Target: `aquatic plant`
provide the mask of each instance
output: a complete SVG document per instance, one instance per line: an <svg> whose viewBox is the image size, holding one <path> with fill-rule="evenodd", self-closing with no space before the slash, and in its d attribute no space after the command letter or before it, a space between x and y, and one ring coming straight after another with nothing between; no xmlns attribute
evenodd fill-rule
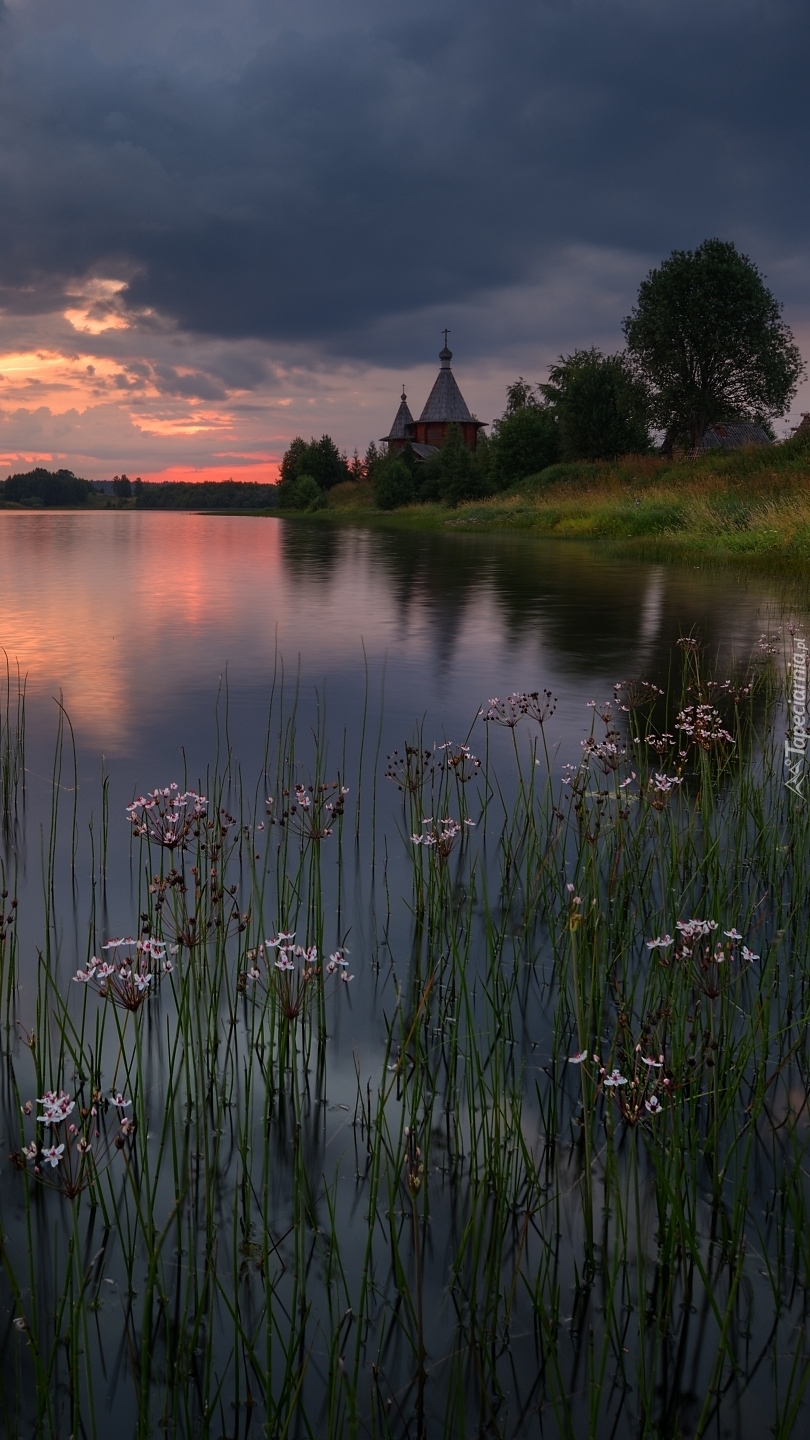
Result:
<svg viewBox="0 0 810 1440"><path fill-rule="evenodd" d="M0 1393L6 1433L107 1435L122 1415L138 1440L157 1434L369 1436L708 1436L734 1421L741 1436L801 1434L810 1380L810 1160L808 814L784 786L781 766L784 684L770 644L731 677L708 674L699 645L680 646L681 678L666 691L639 678L584 711L581 753L565 772L544 744L554 701L546 691L492 700L462 743L411 737L387 762L391 810L377 821L376 774L365 785L351 848L343 837L344 786L317 736L314 763L304 765L288 715L249 801L230 757L193 790L175 784L151 790L129 806L134 894L129 939L100 935L95 911L83 960L66 980L46 914L32 1026L22 1030L16 961L0 994L9 1039L1 1091L6 1134L20 1136L1 1181L0 1312L6 1319ZM345 917L351 860L357 887L365 866L385 896ZM14 937L17 909L4 896L0 946Z"/></svg>

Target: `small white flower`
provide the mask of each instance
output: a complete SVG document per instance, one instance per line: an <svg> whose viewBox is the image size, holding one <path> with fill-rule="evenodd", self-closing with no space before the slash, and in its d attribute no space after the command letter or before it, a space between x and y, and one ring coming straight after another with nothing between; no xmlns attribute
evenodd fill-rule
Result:
<svg viewBox="0 0 810 1440"><path fill-rule="evenodd" d="M627 1079L621 1075L618 1069L614 1068L610 1075L605 1077L604 1084L606 1088L613 1088L622 1086L628 1083Z"/></svg>
<svg viewBox="0 0 810 1440"><path fill-rule="evenodd" d="M660 948L666 948L674 943L673 938L667 933L645 943L651 951Z"/></svg>
<svg viewBox="0 0 810 1440"><path fill-rule="evenodd" d="M43 1123L52 1126L64 1122L75 1107L75 1102L64 1092L57 1093L46 1091L44 1097L38 1099L37 1103L42 1105L44 1109L43 1115L37 1117L39 1123Z"/></svg>
<svg viewBox="0 0 810 1440"><path fill-rule="evenodd" d="M747 962L752 962L757 960L761 957L757 954L756 954L743 945L741 949L741 955L743 960Z"/></svg>
<svg viewBox="0 0 810 1440"><path fill-rule="evenodd" d="M658 1060L651 1057L643 1057L643 1063L650 1067L657 1068L661 1068L663 1065L663 1056L660 1056Z"/></svg>
<svg viewBox="0 0 810 1440"><path fill-rule="evenodd" d="M663 1108L655 1095L654 1095L645 1101L645 1107L650 1114L658 1114Z"/></svg>
<svg viewBox="0 0 810 1440"><path fill-rule="evenodd" d="M588 1057L588 1053L586 1049L576 1054L568 1057L567 1058L567 1063L571 1063L577 1065L582 1064Z"/></svg>
<svg viewBox="0 0 810 1440"><path fill-rule="evenodd" d="M65 1148L63 1143L57 1146L52 1146L42 1151L42 1158L44 1162L50 1164L52 1168L56 1168L60 1162Z"/></svg>

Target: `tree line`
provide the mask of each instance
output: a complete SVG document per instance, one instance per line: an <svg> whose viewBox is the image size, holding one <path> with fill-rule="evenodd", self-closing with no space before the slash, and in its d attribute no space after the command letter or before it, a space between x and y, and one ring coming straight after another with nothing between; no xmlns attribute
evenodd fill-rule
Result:
<svg viewBox="0 0 810 1440"><path fill-rule="evenodd" d="M110 486L117 500L142 509L241 509L286 508L316 510L326 505L328 492L346 480L371 481L376 506L389 510L415 502L438 501L451 505L501 492L559 462L611 460L621 455L650 453L656 431L662 452L699 447L708 425L746 420L760 425L773 437L772 422L787 411L804 371L802 358L777 302L756 265L730 242L710 238L693 251L675 251L642 281L635 306L623 322L625 349L607 356L596 347L576 349L551 366L546 382L534 384L521 377L508 386L505 409L488 436L481 434L475 454L466 447L459 426L450 426L443 446L424 463L409 444L399 454L382 453L374 442L348 460L328 435L308 441L296 436L283 457L277 486L236 481L148 483L117 474ZM35 507L102 505L97 486L66 469L51 471L39 467L0 481L0 500Z"/></svg>
<svg viewBox="0 0 810 1440"><path fill-rule="evenodd" d="M138 509L200 510L269 508L277 503L277 485L234 481L188 483L184 482L149 483L137 477L132 481L125 473L112 478L112 495ZM55 471L38 466L30 471L8 476L0 485L0 500L32 508L76 508L102 504L106 489L63 468Z"/></svg>
<svg viewBox="0 0 810 1440"><path fill-rule="evenodd" d="M577 349L551 365L546 383L533 384L520 377L508 387L506 408L488 437L481 435L475 454L467 450L458 426L450 426L443 447L424 463L409 445L396 454L381 454L372 441L364 457L343 458L328 435L317 441L294 440L282 462L277 504L312 510L326 505L326 492L344 479L370 479L377 507L390 510L409 503L437 500L451 505L497 493L562 461L596 461L652 452L656 430L662 453L698 448L709 425L721 422L752 422L773 438L773 420L786 413L805 370L802 358L777 302L756 265L731 242L710 238L693 251L675 251L642 281L635 306L623 322L625 350L608 356L595 347Z"/></svg>

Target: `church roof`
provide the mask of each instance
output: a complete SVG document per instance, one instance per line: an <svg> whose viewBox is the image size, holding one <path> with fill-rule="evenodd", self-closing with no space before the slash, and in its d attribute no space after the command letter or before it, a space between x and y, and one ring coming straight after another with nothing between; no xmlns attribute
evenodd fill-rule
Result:
<svg viewBox="0 0 810 1440"><path fill-rule="evenodd" d="M440 353L441 368L420 417L420 422L443 423L475 422L460 391L451 369L452 352L445 346Z"/></svg>
<svg viewBox="0 0 810 1440"><path fill-rule="evenodd" d="M391 427L390 433L385 437L381 437L381 440L408 439L413 436L414 421L408 406L405 391L403 387L400 405Z"/></svg>

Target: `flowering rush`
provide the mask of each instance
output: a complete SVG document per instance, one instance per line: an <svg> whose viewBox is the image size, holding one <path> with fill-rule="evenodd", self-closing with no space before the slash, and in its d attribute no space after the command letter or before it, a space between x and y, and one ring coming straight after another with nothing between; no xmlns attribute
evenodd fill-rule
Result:
<svg viewBox="0 0 810 1440"><path fill-rule="evenodd" d="M111 957L103 959L93 955L83 969L79 969L73 977L73 983L92 985L103 998L110 998L113 1002L130 1011L136 1011L151 992L157 972L169 973L174 967L169 957L177 953L177 946L169 946L164 942L148 936L143 936L138 940L131 937L110 939L101 948ZM133 955L120 955L119 951L132 951Z"/></svg>
<svg viewBox="0 0 810 1440"><path fill-rule="evenodd" d="M207 817L208 803L206 797L192 790L180 793L178 784L174 782L167 787L159 788L138 797L126 807L127 817L132 825L134 834L153 840L170 851L184 848L188 837L199 830L199 824Z"/></svg>
<svg viewBox="0 0 810 1440"><path fill-rule="evenodd" d="M676 721L676 728L699 748L705 752L724 744L734 744L734 738L723 726L720 714L714 707L708 704L687 705L678 715Z"/></svg>
<svg viewBox="0 0 810 1440"><path fill-rule="evenodd" d="M297 1019L308 1002L307 996L318 976L335 977L341 984L348 984L356 977L349 973L346 949L340 948L331 954L328 960L322 967L317 946L306 946L295 943L295 932L280 931L276 937L268 939L255 950L249 951L246 958L252 963L250 968L240 973L238 987L242 993L253 987L262 987L273 993L283 1013L288 1020Z"/></svg>
<svg viewBox="0 0 810 1440"><path fill-rule="evenodd" d="M349 788L338 780L314 785L295 784L292 798L286 788L281 793L288 803L275 816L271 823L289 827L299 834L302 840L318 842L332 835L334 822L343 815ZM267 814L274 814L274 797L267 797Z"/></svg>
<svg viewBox="0 0 810 1440"><path fill-rule="evenodd" d="M660 1114L663 1108L662 1099L671 1093L671 1079L666 1075L664 1055L644 1054L640 1041L635 1047L628 1075L616 1064L609 1069L602 1064L598 1055L589 1056L586 1048L567 1057L568 1063L578 1066L587 1066L592 1059L595 1069L594 1079L599 1090L616 1105L625 1123L632 1127L647 1118Z"/></svg>
<svg viewBox="0 0 810 1440"><path fill-rule="evenodd" d="M135 1123L124 1114L132 1103L120 1092L105 1099L99 1090L94 1091L89 1105L77 1107L77 1102L68 1092L61 1090L47 1090L35 1102L42 1111L34 1116L39 1130L38 1135L10 1157L17 1170L28 1169L38 1181L58 1190L68 1198L74 1199L89 1185L107 1163L111 1148L121 1149L135 1130ZM117 1130L112 1134L102 1118L109 1112L117 1118ZM22 1115L29 1118L34 1112L34 1102L28 1100L21 1107Z"/></svg>
<svg viewBox="0 0 810 1440"><path fill-rule="evenodd" d="M647 941L645 946L652 952L664 952L674 945L671 958L659 953L659 963L666 968L679 962L689 966L698 985L708 996L715 997L719 994L720 974L716 967L738 961L748 967L761 957L743 942L742 932L734 925L722 930L718 922L712 918L695 917L675 922L676 938L666 934Z"/></svg>
<svg viewBox="0 0 810 1440"><path fill-rule="evenodd" d="M456 838L462 831L463 827L457 820L447 817L437 822L431 817L427 817L423 819L423 831L418 834L412 834L411 839L415 845L421 845L427 849L432 850L442 858L447 858L452 851ZM473 826L474 822L466 819L463 823L467 826Z"/></svg>
<svg viewBox="0 0 810 1440"><path fill-rule="evenodd" d="M513 730L523 716L534 720L542 726L555 711L557 703L556 697L548 690L540 692L513 692L502 700L496 697L490 699L488 709L478 711L486 723L494 723Z"/></svg>

